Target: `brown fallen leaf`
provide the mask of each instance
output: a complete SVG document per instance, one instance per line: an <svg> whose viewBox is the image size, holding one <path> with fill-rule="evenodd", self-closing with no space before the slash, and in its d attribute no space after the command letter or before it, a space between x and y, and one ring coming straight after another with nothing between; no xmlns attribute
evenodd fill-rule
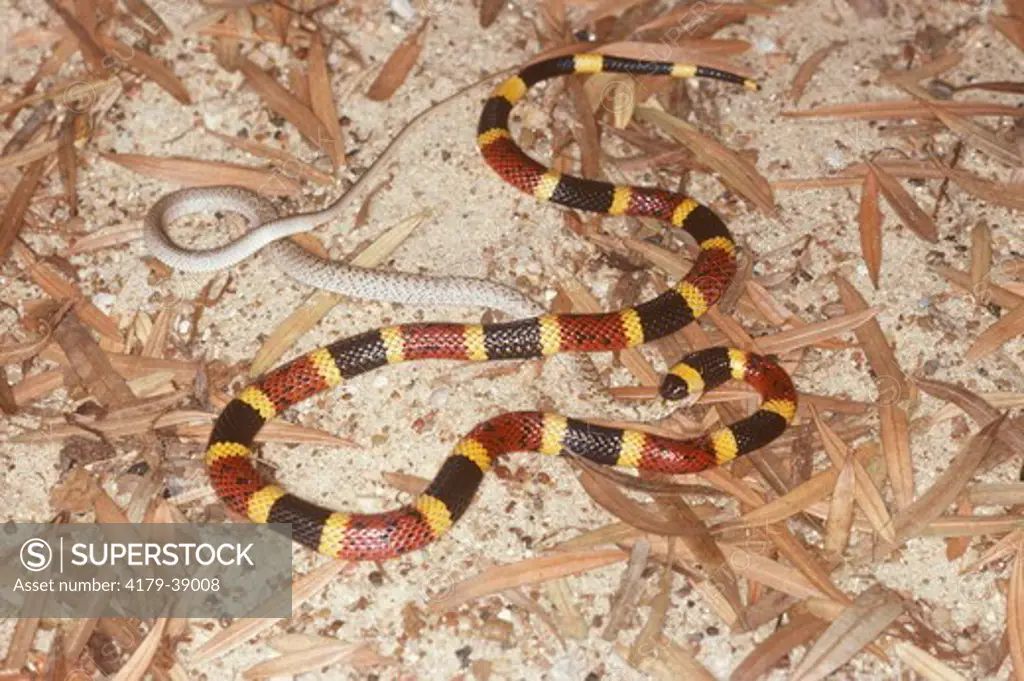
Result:
<svg viewBox="0 0 1024 681"><path fill-rule="evenodd" d="M1024 333L1024 306L1020 306L1007 313L995 323L982 332L965 354L964 359L968 362L975 362L992 353L1009 340Z"/></svg>
<svg viewBox="0 0 1024 681"><path fill-rule="evenodd" d="M763 678L779 663L791 654L794 649L808 644L819 636L829 626L828 622L798 608L790 609L790 616L787 622L758 644L737 666L729 677L729 681L757 681Z"/></svg>
<svg viewBox="0 0 1024 681"><path fill-rule="evenodd" d="M902 185L883 168L867 160L867 165L875 176L880 190L886 201L904 224L919 237L927 242L934 243L938 241L938 229L931 217L925 213Z"/></svg>
<svg viewBox="0 0 1024 681"><path fill-rule="evenodd" d="M129 46L112 37L100 35L96 38L106 51L117 55L118 60L125 64L128 68L150 79L183 105L191 105L192 101L187 89L183 82L178 78L167 64L149 54L138 44Z"/></svg>
<svg viewBox="0 0 1024 681"><path fill-rule="evenodd" d="M911 454L908 415L901 405L886 401L880 401L878 405L882 448L886 463L886 471L892 487L896 508L901 511L912 503L914 494L914 482L912 456Z"/></svg>
<svg viewBox="0 0 1024 681"><path fill-rule="evenodd" d="M791 678L795 681L818 681L824 679L848 662L858 653L882 634L904 611L903 603L897 595L880 587L873 587L859 595L851 606L847 607L810 648L793 671Z"/></svg>
<svg viewBox="0 0 1024 681"><path fill-rule="evenodd" d="M542 583L549 580L589 571L624 560L628 555L617 548L591 551L563 552L490 568L469 579L454 584L449 593L430 603L429 609L435 612L445 612L465 603L519 586Z"/></svg>
<svg viewBox="0 0 1024 681"><path fill-rule="evenodd" d="M262 144L253 140L222 134L206 128L206 132L227 144L250 153L280 162L280 170L296 177L311 181L324 186L335 186L335 178L281 149Z"/></svg>
<svg viewBox="0 0 1024 681"><path fill-rule="evenodd" d="M1024 18L996 15L989 15L989 22L993 26L1019 49L1024 51Z"/></svg>
<svg viewBox="0 0 1024 681"><path fill-rule="evenodd" d="M895 356L876 318L871 319L855 328L854 332L875 374L879 400L893 403L909 397L905 373L896 361ZM848 314L869 308L859 292L841 276L837 274L834 279L837 286L841 301Z"/></svg>
<svg viewBox="0 0 1024 681"><path fill-rule="evenodd" d="M330 158L334 167L339 168L345 164L345 142L339 122L333 92L331 86L331 75L321 32L316 30L312 35L309 56L309 71L308 78L311 107L313 112L320 120L324 127L324 134L319 140L320 146Z"/></svg>
<svg viewBox="0 0 1024 681"><path fill-rule="evenodd" d="M987 305L991 296L988 292L989 278L991 272L992 256L992 235L991 230L986 223L979 223L972 229L971 236L970 267L969 269L973 294L980 304Z"/></svg>
<svg viewBox="0 0 1024 681"><path fill-rule="evenodd" d="M1024 541L1017 545L1017 552L1014 562L1007 600L1007 632L1009 639L1009 647L1013 665L1014 675L1017 681L1024 679Z"/></svg>
<svg viewBox="0 0 1024 681"><path fill-rule="evenodd" d="M482 0L480 4L479 19L479 25L486 30L496 19L505 5L504 0Z"/></svg>
<svg viewBox="0 0 1024 681"><path fill-rule="evenodd" d="M770 185L751 162L678 118L658 109L646 105L636 107L634 115L639 120L653 124L686 146L696 157L698 161L708 166L720 175L721 180L756 205L761 211L770 216L778 214Z"/></svg>
<svg viewBox="0 0 1024 681"><path fill-rule="evenodd" d="M417 29L400 43L391 54L382 67L377 77L371 85L367 93L368 98L375 101L387 101L405 81L412 69L418 61L425 43L425 39L430 25L429 19L425 19Z"/></svg>
<svg viewBox="0 0 1024 681"><path fill-rule="evenodd" d="M854 517L855 485L854 457L848 457L846 461L841 467L834 486L829 506L829 511L826 523L823 547L826 556L835 559L840 559L849 544Z"/></svg>
<svg viewBox="0 0 1024 681"><path fill-rule="evenodd" d="M785 111L781 114L786 117L801 118L829 117L859 119L891 119L895 120L916 119L925 120L937 118L935 112L917 100L886 100L878 102L861 102L821 107L805 110ZM964 116L1001 116L1024 117L1024 111L1012 106L983 102L961 101L943 101L944 110Z"/></svg>
<svg viewBox="0 0 1024 681"><path fill-rule="evenodd" d="M156 157L134 154L118 154L101 152L101 157L138 173L187 186L210 186L228 184L242 186L262 194L285 196L298 196L301 192L301 185L278 172L224 162L175 157Z"/></svg>
<svg viewBox="0 0 1024 681"><path fill-rule="evenodd" d="M1005 420L1004 415L984 427L967 442L963 449L925 493L893 518L896 537L893 548L902 544L908 539L916 536L931 522L944 513L949 505L953 503L969 482L995 440L995 435Z"/></svg>
<svg viewBox="0 0 1024 681"><path fill-rule="evenodd" d="M70 361L70 365L82 388L96 399L99 404L109 408L125 407L135 401L135 397L121 376L115 372L106 355L72 311L67 314L54 330L54 338L59 344Z"/></svg>
<svg viewBox="0 0 1024 681"><path fill-rule="evenodd" d="M7 259L22 227L25 215L41 180L46 162L44 158L32 162L25 170L20 181L8 199L0 218L0 264L4 263Z"/></svg>
<svg viewBox="0 0 1024 681"><path fill-rule="evenodd" d="M833 41L828 45L815 51L802 63L794 77L787 97L795 104L799 101L812 78L826 58L836 50L846 45L845 41Z"/></svg>
<svg viewBox="0 0 1024 681"><path fill-rule="evenodd" d="M230 626L218 632L195 651L191 658L193 663L201 663L215 658L227 653L275 625L283 618L247 618L237 620ZM304 603L327 587L349 563L339 560L330 560L306 574L294 580L292 588L292 612L298 611Z"/></svg>
<svg viewBox="0 0 1024 681"><path fill-rule="evenodd" d="M878 290L882 253L882 218L879 205L879 184L878 175L870 168L861 185L859 216L858 222L862 255L874 287Z"/></svg>
<svg viewBox="0 0 1024 681"><path fill-rule="evenodd" d="M816 474L784 495L746 513L738 518L724 522L712 528L713 532L718 533L732 529L749 528L777 523L787 519L805 510L815 503L825 498L835 486L840 470L833 465L825 470ZM860 464L865 465L877 454L877 446L872 443L858 447L852 455Z"/></svg>
<svg viewBox="0 0 1024 681"><path fill-rule="evenodd" d="M325 143L335 144L330 132L316 114L289 91L279 84L276 80L247 58L241 57L238 62L238 70L244 75L249 86L259 94L271 109L278 113L295 127L317 151L325 151Z"/></svg>

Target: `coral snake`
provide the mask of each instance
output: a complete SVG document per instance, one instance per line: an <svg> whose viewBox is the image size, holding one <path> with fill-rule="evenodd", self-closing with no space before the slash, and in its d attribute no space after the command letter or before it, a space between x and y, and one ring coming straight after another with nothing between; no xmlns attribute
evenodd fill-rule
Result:
<svg viewBox="0 0 1024 681"><path fill-rule="evenodd" d="M769 358L733 349L711 347L688 355L670 369L659 390L666 400L691 399L731 379L744 380L762 396L759 409L746 418L689 440L670 439L634 430L603 427L553 413L509 412L480 423L459 441L428 487L408 505L388 512L369 514L336 512L303 500L261 477L251 458L253 439L264 424L290 406L380 366L421 359L484 361L536 358L567 352L603 352L635 347L673 333L697 319L719 300L737 271L736 244L722 220L708 208L681 194L582 179L547 169L529 157L513 142L509 127L510 110L536 82L562 75L606 72L677 77L709 77L758 89L752 81L731 73L705 67L583 54L539 61L503 82L487 100L479 122L477 144L488 164L507 182L538 199L586 212L659 218L687 232L701 247L691 271L676 286L635 307L601 314L553 314L497 324L415 323L380 328L334 342L278 367L236 396L217 417L206 451L206 465L215 491L230 508L255 522L290 523L294 540L321 553L348 560L380 560L419 549L443 536L468 508L486 471L504 454L525 451L554 455L570 452L600 464L676 474L698 472L763 447L785 431L797 409L795 388L786 371Z"/></svg>

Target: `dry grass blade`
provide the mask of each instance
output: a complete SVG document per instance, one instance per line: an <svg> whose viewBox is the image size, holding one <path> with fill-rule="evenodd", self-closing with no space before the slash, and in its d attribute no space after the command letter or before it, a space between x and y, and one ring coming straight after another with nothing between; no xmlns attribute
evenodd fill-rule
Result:
<svg viewBox="0 0 1024 681"><path fill-rule="evenodd" d="M187 186L208 186L228 184L243 186L259 193L281 196L296 196L302 192L299 184L277 172L224 162L174 157L156 157L134 154L116 154L102 152L102 157L138 173Z"/></svg>
<svg viewBox="0 0 1024 681"><path fill-rule="evenodd" d="M469 601L517 587L533 584L593 570L621 561L628 555L617 548L591 551L562 552L488 569L469 579L456 584L447 595L430 603L429 609L435 612L444 612Z"/></svg>
<svg viewBox="0 0 1024 681"><path fill-rule="evenodd" d="M856 458L851 456L846 445L839 437L821 418L816 408L811 405L809 410L822 440L825 450L834 466L839 469L849 462L854 469L857 504L882 538L889 542L894 540L892 521L881 495L865 468Z"/></svg>
<svg viewBox="0 0 1024 681"><path fill-rule="evenodd" d="M880 401L894 402L907 396L906 376L896 361L892 349L887 342L877 319L872 319L854 329L855 333L877 377L876 379ZM868 309L866 302L857 290L841 276L836 275L835 280L842 303L848 313Z"/></svg>
<svg viewBox="0 0 1024 681"><path fill-rule="evenodd" d="M891 650L900 661L927 681L968 681L965 677L944 663L920 648L906 641L896 641Z"/></svg>
<svg viewBox="0 0 1024 681"><path fill-rule="evenodd" d="M8 200L0 217L0 264L4 263L8 257L21 229L26 212L42 177L45 166L45 159L40 159L31 163L24 172L21 179Z"/></svg>
<svg viewBox="0 0 1024 681"><path fill-rule="evenodd" d="M877 174L870 168L863 181L861 187L858 224L862 254L874 287L878 289L882 254L882 219L879 203L879 183Z"/></svg>
<svg viewBox="0 0 1024 681"><path fill-rule="evenodd" d="M781 661L791 654L794 649L807 644L827 629L827 622L805 612L797 612L792 614L788 622L773 632L770 636L760 643L742 660L729 677L729 681L757 681L763 678Z"/></svg>
<svg viewBox="0 0 1024 681"><path fill-rule="evenodd" d="M883 168L870 161L866 161L870 171L874 175L882 194L890 206L896 213L905 226L927 242L934 243L938 241L938 229L934 221L914 200L906 189L891 175Z"/></svg>
<svg viewBox="0 0 1024 681"><path fill-rule="evenodd" d="M862 593L827 629L806 654L794 670L791 678L795 681L818 681L826 678L849 661L866 646L877 638L904 610L902 602L895 594L876 588Z"/></svg>
<svg viewBox="0 0 1024 681"><path fill-rule="evenodd" d="M896 507L901 510L912 504L914 492L914 476L910 442L909 425L907 413L900 405L882 401L878 406L880 425L882 449L886 461L887 471L893 490Z"/></svg>
<svg viewBox="0 0 1024 681"><path fill-rule="evenodd" d="M674 542L670 540L668 544L665 563L662 567L661 577L659 581L659 590L656 596L651 601L650 613L646 622L632 645L628 659L631 664L636 664L638 660L645 657L652 644L661 634L669 608L671 604L674 548Z"/></svg>
<svg viewBox="0 0 1024 681"><path fill-rule="evenodd" d="M367 93L368 98L375 101L384 101L389 99L405 81L412 69L418 61L425 43L425 38L429 24L429 20L424 20L417 30L403 40L395 49L383 65L379 74L370 87Z"/></svg>
<svg viewBox="0 0 1024 681"><path fill-rule="evenodd" d="M938 381L918 378L914 381L921 389L935 397L955 404L965 412L973 421L982 426L987 425L996 419L1000 418L1000 411L992 406L977 394L955 385ZM997 438L1008 447L1017 452L1024 451L1024 430L1015 423L1007 421L1002 428L997 431Z"/></svg>
<svg viewBox="0 0 1024 681"><path fill-rule="evenodd" d="M793 79L788 96L795 105L802 96L807 86L820 66L829 55L837 49L845 45L843 41L834 41L827 46L816 51L802 63Z"/></svg>
<svg viewBox="0 0 1024 681"><path fill-rule="evenodd" d="M771 188L767 181L747 159L725 147L712 138L703 134L682 120L663 111L647 106L640 106L635 109L635 115L637 119L653 124L686 146L695 156L697 161L706 165L720 175L722 181L756 205L761 211L768 215L775 215L777 210Z"/></svg>
<svg viewBox="0 0 1024 681"><path fill-rule="evenodd" d="M863 310L849 313L835 317L826 321L803 325L796 328L771 335L757 338L758 347L764 353L781 355L826 341L846 332L851 331L875 317L879 311L873 307Z"/></svg>
<svg viewBox="0 0 1024 681"><path fill-rule="evenodd" d="M223 655L268 629L282 618L263 618L261 619L240 619L227 628L220 631L196 650L191 659L195 663L200 663ZM317 594L331 582L348 564L340 560L331 560L294 581L292 591L292 612L297 611L305 601Z"/></svg>
<svg viewBox="0 0 1024 681"><path fill-rule="evenodd" d="M971 236L970 267L971 289L980 303L987 304L989 300L989 295L987 291L988 282L991 271L992 257L992 233L987 224L979 223L972 229Z"/></svg>
<svg viewBox="0 0 1024 681"><path fill-rule="evenodd" d="M1018 544L1009 587L1007 613L1007 630L1010 652L1013 663L1014 676L1019 681L1024 680L1024 544Z"/></svg>
<svg viewBox="0 0 1024 681"><path fill-rule="evenodd" d="M1024 305L1012 310L980 334L965 355L965 361L970 362L975 362L994 352L1001 346L1013 338L1024 333Z"/></svg>
<svg viewBox="0 0 1024 681"><path fill-rule="evenodd" d="M333 92L331 86L331 79L321 32L317 31L312 36L309 54L309 71L308 78L312 112L318 117L325 127L325 134L320 141L336 169L345 164L345 142L338 119Z"/></svg>
<svg viewBox="0 0 1024 681"><path fill-rule="evenodd" d="M291 347L297 339L318 323L343 297L323 291L318 291L313 294L283 322L275 329L261 347L254 358L250 371L250 377L258 376L275 364ZM350 264L356 267L375 268L393 253L418 226L431 215L431 211L423 211L403 220L386 231L367 247L352 259Z"/></svg>
<svg viewBox="0 0 1024 681"><path fill-rule="evenodd" d="M965 444L964 448L924 494L898 514L893 521L896 532L896 545L902 544L906 539L917 536L928 524L942 515L949 505L953 503L968 483L995 440L996 433L1006 417L1002 416L984 427Z"/></svg>

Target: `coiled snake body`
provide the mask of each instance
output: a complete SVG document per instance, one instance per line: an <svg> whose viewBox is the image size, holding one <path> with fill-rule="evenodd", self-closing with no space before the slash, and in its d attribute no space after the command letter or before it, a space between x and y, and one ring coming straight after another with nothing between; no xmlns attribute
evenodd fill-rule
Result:
<svg viewBox="0 0 1024 681"><path fill-rule="evenodd" d="M687 197L662 190L622 186L577 178L551 171L527 156L510 138L509 113L531 85L558 75L609 72L678 77L709 77L757 88L752 82L734 74L701 67L585 54L551 59L531 65L499 86L485 104L478 128L478 145L487 163L507 182L539 199L590 212L660 218L692 235L701 248L693 268L675 287L636 307L600 314L545 315L498 324L419 323L384 327L337 341L279 367L232 399L217 418L207 447L206 462L213 486L226 505L254 521L291 524L293 539L326 555L351 560L380 560L419 549L445 534L467 509L486 471L504 454L528 450L556 456L569 451L597 463L668 473L688 473L719 465L766 445L784 431L796 412L796 391L787 373L771 359L733 349L711 348L690 354L672 368L661 386L661 396L673 400L692 398L730 379L744 380L759 392L763 402L753 415L691 440L674 440L634 430L601 427L553 413L509 412L481 423L458 442L429 486L408 506L376 514L335 512L303 500L262 479L250 459L253 439L264 423L290 406L339 383L385 365L421 359L485 361L542 357L567 352L602 352L634 347L671 334L704 314L726 290L736 271L735 243L724 223L708 208Z"/></svg>

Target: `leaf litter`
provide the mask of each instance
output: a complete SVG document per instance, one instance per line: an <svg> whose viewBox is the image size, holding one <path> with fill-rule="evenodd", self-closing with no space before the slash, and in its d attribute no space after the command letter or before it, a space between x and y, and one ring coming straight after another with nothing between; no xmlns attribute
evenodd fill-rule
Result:
<svg viewBox="0 0 1024 681"><path fill-rule="evenodd" d="M915 637L906 632L915 605L891 591L870 586L851 596L837 586L846 567L884 564L884 555L913 538L970 537L954 554L963 559L978 545L990 550L983 567L1006 575L1009 604L1001 649L1019 676L1024 660L1019 512L1024 496L1016 483L977 479L1024 452L1021 422L1001 412L1021 408L1020 393L1005 388L980 392L903 371L895 356L892 325L840 270L820 280L834 285L842 315L789 307L791 280L746 279L707 320L707 330L688 328L654 348L620 353L611 362L643 387L617 386L607 392L650 401L665 364L686 350L726 341L779 356L798 372L810 361L848 362L845 352L863 353L862 375L875 383L876 401L803 392L798 421L810 427L808 467L782 471L768 454L701 476L723 506L695 505L693 480L614 474L584 463L578 474L583 490L618 521L586 531L525 561L482 568L429 608L442 619L503 597L562 633L587 630L579 615L560 625L537 590L542 584L556 611L573 611L577 583L565 578L601 569L621 577L603 636L631 636L631 645L618 644L624 659L658 678L715 678L698 659L701 645L672 639L667 623L678 606L680 581L731 631L782 614L784 623L735 666L731 679L753 679L787 667L795 678L820 678L867 655L890 655L927 678L967 678L981 652L950 655L932 645L941 638L926 628ZM70 243L75 264L61 265L35 237L54 203L78 211L77 181L83 164L102 159L168 182L191 185L233 183L295 197L314 184L334 188L338 172L360 156L346 142L333 90L338 52L364 70L346 89L365 82L365 63L342 34L324 28L319 7L246 2L217 7L185 29L212 45L222 69L236 69L264 106L305 137L307 148L293 153L266 142L209 130L213 138L264 160L267 167L99 150L93 131L51 107L71 81L55 79L58 70L80 50L94 95L111 80L109 56L130 47L110 28L135 17L153 41L135 45L108 103L148 80L181 106L192 102L192 80L162 52L172 33L158 11L138 0L108 23L89 13L110 3L48 4L54 28L21 35L18 50L35 42L56 46L29 82L5 99L4 113L29 112L0 158L5 206L0 224L0 257L55 312L46 323L0 336L0 406L20 408L64 390L74 411L48 411L41 430L20 433L21 441L83 437L102 441L201 442L243 367L225 367L195 356L199 322L220 312L208 286L194 303L183 347L169 306L145 318L104 311L84 293L75 268L140 238L137 226L105 225ZM618 171L654 171L664 162L715 173L721 184L712 204L736 196L752 212L777 217L776 191L860 187L862 256L875 289L884 294L896 257L896 222L925 244L940 245L950 229L939 208L920 202L932 182L950 183L972 202L1020 210L1020 174L948 167L907 145L905 161L871 155L827 177L791 181L762 170L697 108L687 112L662 84L640 104L611 114L593 106L597 77L575 88L568 114L580 129L570 134L590 175L602 172L601 132L643 152ZM912 98L819 104L827 66L846 56L846 41L820 45L790 79L791 103L815 98L814 109L783 112L788 117L934 121L921 136L948 134L1004 167L1021 166L1019 149L975 117L1019 118L1020 110L999 101L939 99L921 83L962 65L962 54L938 51L915 70L880 69L881 80ZM657 40L678 22L694 18L690 7L663 12L645 0L615 0L581 6L546 0L540 8L548 31L542 52L571 54L568 32L592 25L601 37L593 48L611 54L691 60L750 73L732 62L748 58L755 41L713 36L724 27L747 32L746 17L773 22L785 9L739 3L711 10L692 36L673 46ZM989 304L1005 308L999 319L972 330L963 360L987 364L1012 349L1024 330L1019 282L993 279L1010 246L1000 230L977 224L969 233L969 258L922 263L955 293L966 291L980 314ZM242 620L221 630L188 657L192 664L265 640L277 654L242 670L245 679L338 666L395 666L367 641L272 631L277 620ZM108 669L113 678L187 678L188 671L162 654L197 623L156 617ZM411 24L366 91L368 100L387 101L417 86L438 36L427 19ZM180 508L159 498L163 483L150 483L123 509L92 480L73 513L91 510L97 520L183 519ZM956 422L961 410L981 427L939 476L920 489L920 435ZM317 293L267 339L248 370L256 375L277 362L340 301ZM592 232L598 253L628 253L673 279L685 272L690 257L640 231L621 238ZM95 655L92 643L126 633L126 622L100 620L58 630L45 664L58 671L80 655ZM670 415L649 427L677 434L688 424L701 428L745 412L751 391L727 388L692 405L698 416ZM354 439L281 421L263 429L260 441L354 446ZM334 582L348 566L329 562L296 581L297 621L310 614L309 601ZM424 216L402 221L352 261L368 268L383 263ZM40 622L19 621L5 661L17 671L32 663ZM263 43L292 47L288 89L248 51ZM560 289L576 311L604 309L585 281L570 277ZM1006 14L989 16L990 28L1019 46L1024 12L1010 2ZM1019 82L993 80L952 86L952 94L1019 94ZM484 1L476 21L484 29L501 23L510 11ZM392 156L391 146L348 191L352 199ZM918 389L950 404L922 419ZM196 377L210 381L204 406L191 403ZM973 516L974 507L989 504L1012 512ZM306 159L312 146L331 166ZM783 51L765 60L775 65L792 56ZM89 124L103 129L110 107ZM788 434L776 446L796 447L797 439ZM883 201L897 222L882 220Z"/></svg>

